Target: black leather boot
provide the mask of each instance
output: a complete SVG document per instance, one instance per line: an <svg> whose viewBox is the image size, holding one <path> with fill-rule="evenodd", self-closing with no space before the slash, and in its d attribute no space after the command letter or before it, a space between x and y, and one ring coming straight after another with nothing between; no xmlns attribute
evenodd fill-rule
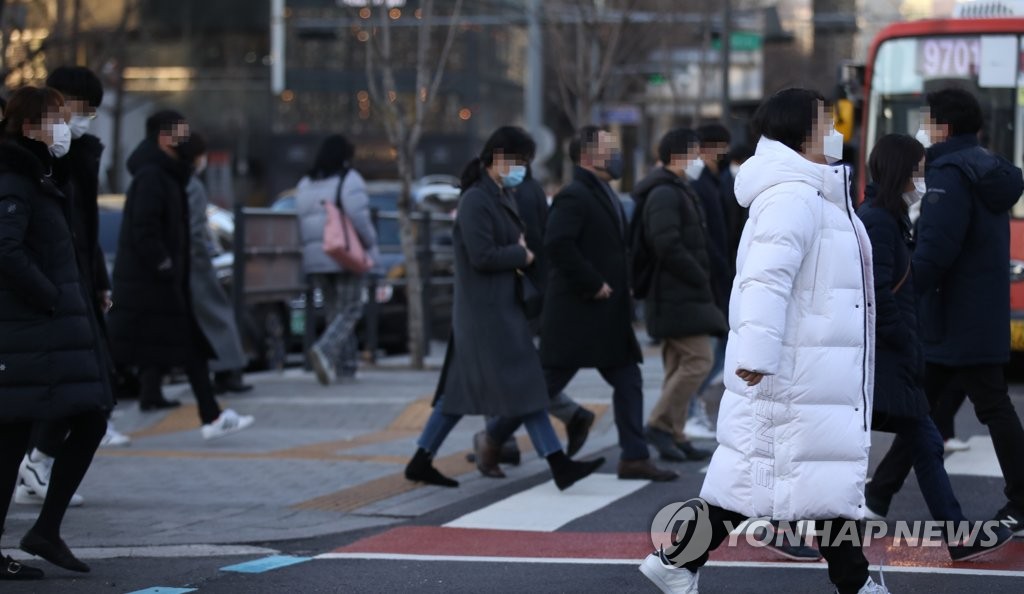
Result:
<svg viewBox="0 0 1024 594"><path fill-rule="evenodd" d="M573 461L562 451L560 450L546 457L557 487L564 491L575 483L591 474L604 464L604 457L588 461Z"/></svg>
<svg viewBox="0 0 1024 594"><path fill-rule="evenodd" d="M419 447L405 469L405 476L409 481L422 482L428 484L452 488L460 486L458 481L445 476L432 465L432 458L431 454L422 448Z"/></svg>

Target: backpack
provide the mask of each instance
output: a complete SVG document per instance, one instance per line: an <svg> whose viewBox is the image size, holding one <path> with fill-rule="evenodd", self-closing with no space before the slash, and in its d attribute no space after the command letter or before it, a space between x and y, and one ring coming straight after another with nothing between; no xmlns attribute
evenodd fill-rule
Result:
<svg viewBox="0 0 1024 594"><path fill-rule="evenodd" d="M659 263L646 238L644 221L646 200L649 194L660 186L672 182L667 181L653 185L642 194L634 194L633 198L636 204L635 212L630 229L629 242L631 253L630 282L634 298L640 300L647 298L649 294L659 267Z"/></svg>

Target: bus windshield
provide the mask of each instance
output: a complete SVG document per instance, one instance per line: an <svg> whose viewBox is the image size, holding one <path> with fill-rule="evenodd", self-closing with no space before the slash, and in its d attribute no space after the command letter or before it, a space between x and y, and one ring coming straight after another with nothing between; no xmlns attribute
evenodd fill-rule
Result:
<svg viewBox="0 0 1024 594"><path fill-rule="evenodd" d="M1021 167L1024 147L1024 96L1019 59L1022 47L1022 38L1015 35L958 35L897 38L885 41L879 46L875 59L870 87L867 124L867 152L881 136L890 133L915 134L921 125L921 110L927 93L953 85L968 90L978 98L983 111L985 124L979 136L982 145ZM1014 217L1024 217L1023 201L1015 206Z"/></svg>

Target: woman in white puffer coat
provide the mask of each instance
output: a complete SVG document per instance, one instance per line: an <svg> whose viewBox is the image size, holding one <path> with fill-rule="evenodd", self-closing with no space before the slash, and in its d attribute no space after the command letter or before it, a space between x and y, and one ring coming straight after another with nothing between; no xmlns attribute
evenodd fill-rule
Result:
<svg viewBox="0 0 1024 594"><path fill-rule="evenodd" d="M842 143L819 93L802 89L786 89L764 101L753 121L761 136L755 155L740 168L735 187L738 202L751 210L740 244L730 307L730 333L725 363L727 391L721 405L717 435L720 446L713 456L701 493L709 523L709 550L715 549L737 525L749 517L782 520L827 520L820 550L829 564L829 577L841 594L887 592L869 578L868 565L860 547L856 520L864 518L864 485L867 471L872 406L874 319L870 241L851 203L847 167L826 164L841 159ZM640 569L665 592L696 592L697 571L708 559L707 551L698 557L682 542L677 548L647 558Z"/></svg>

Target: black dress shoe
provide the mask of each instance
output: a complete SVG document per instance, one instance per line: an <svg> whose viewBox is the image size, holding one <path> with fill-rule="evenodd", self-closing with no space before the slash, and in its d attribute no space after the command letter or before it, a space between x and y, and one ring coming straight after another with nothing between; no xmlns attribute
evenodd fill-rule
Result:
<svg viewBox="0 0 1024 594"><path fill-rule="evenodd" d="M59 567L72 571L83 573L91 572L89 566L77 559L64 542L58 537L56 541L50 540L30 530L21 540L20 547L23 551L41 558Z"/></svg>
<svg viewBox="0 0 1024 594"><path fill-rule="evenodd" d="M642 460L623 460L619 462L618 469L618 478L625 480L649 480L655 482L668 482L676 479L680 476L675 472L670 470L659 468L648 459Z"/></svg>
<svg viewBox="0 0 1024 594"><path fill-rule="evenodd" d="M588 461L575 461L570 459L561 450L547 457L552 474L558 489L564 491L580 480L590 475L604 464L605 460L603 457Z"/></svg>
<svg viewBox="0 0 1024 594"><path fill-rule="evenodd" d="M145 412L175 408L177 408L182 404L178 401L172 401L159 397L160 398L142 399L140 397L140 411Z"/></svg>
<svg viewBox="0 0 1024 594"><path fill-rule="evenodd" d="M712 453L710 451L694 447L689 441L684 441L682 442L675 442L676 447L683 452L688 460L695 461L701 461L706 460L711 457Z"/></svg>
<svg viewBox="0 0 1024 594"><path fill-rule="evenodd" d="M645 437L650 445L654 447L660 455L661 459L676 462L683 462L689 459L686 453L678 447L674 441L672 434L649 426L647 426L644 433Z"/></svg>
<svg viewBox="0 0 1024 594"><path fill-rule="evenodd" d="M594 414L585 408L580 407L576 412L566 427L567 437L567 442L566 455L571 458L581 449L589 435L589 432L596 418Z"/></svg>
<svg viewBox="0 0 1024 594"><path fill-rule="evenodd" d="M43 571L34 567L26 566L8 556L0 558L0 581L8 580L14 581L38 580L43 579L44 575Z"/></svg>

